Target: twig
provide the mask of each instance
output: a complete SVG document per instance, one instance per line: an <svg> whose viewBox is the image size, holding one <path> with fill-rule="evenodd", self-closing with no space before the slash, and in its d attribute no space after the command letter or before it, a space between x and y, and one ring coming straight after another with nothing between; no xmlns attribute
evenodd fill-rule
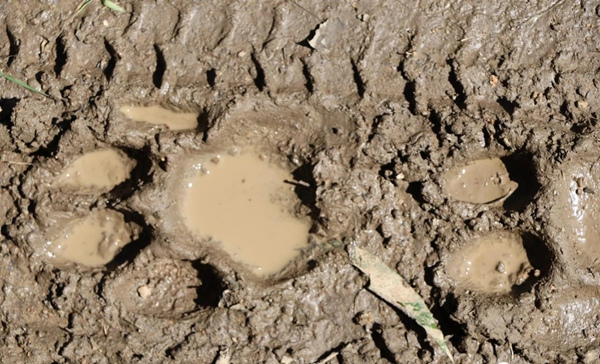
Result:
<svg viewBox="0 0 600 364"><path fill-rule="evenodd" d="M323 364L327 363L339 355L339 352L332 352L326 357L318 361L314 363L316 364Z"/></svg>

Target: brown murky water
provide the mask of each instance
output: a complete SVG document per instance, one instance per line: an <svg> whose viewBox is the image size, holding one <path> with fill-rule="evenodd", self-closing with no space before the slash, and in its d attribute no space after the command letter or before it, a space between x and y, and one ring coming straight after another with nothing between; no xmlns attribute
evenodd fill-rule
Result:
<svg viewBox="0 0 600 364"><path fill-rule="evenodd" d="M181 113L172 111L156 105L152 106L123 106L119 109L122 114L138 122L144 122L166 127L170 130L186 130L195 129L198 124L197 120L198 118L198 113Z"/></svg>
<svg viewBox="0 0 600 364"><path fill-rule="evenodd" d="M506 232L497 232L476 239L454 254L449 261L447 272L457 283L459 287L484 293L503 293L510 292L514 286L524 282L532 268L530 264L520 236Z"/></svg>
<svg viewBox="0 0 600 364"><path fill-rule="evenodd" d="M131 241L131 231L125 222L123 214L110 210L96 210L85 217L73 220L47 242L48 255L58 262L70 262L89 267L98 267L104 265L114 259L121 249Z"/></svg>
<svg viewBox="0 0 600 364"><path fill-rule="evenodd" d="M293 216L290 212L289 206L297 199L290 184L283 182L291 179L291 175L286 171L271 164L257 155L249 152L237 156L225 155L199 158L193 166L194 173L184 181L185 192L181 207L181 212L185 224L199 240L205 240L209 237L219 242L223 249L236 260L249 266L254 273L261 275L273 274L284 268L287 263L299 254L301 248L306 247L308 236L309 224Z"/></svg>
<svg viewBox="0 0 600 364"><path fill-rule="evenodd" d="M80 157L71 164L58 176L54 182L54 186L70 190L71 192L80 193L106 192L128 179L136 163L122 152L111 148L87 153Z"/></svg>
<svg viewBox="0 0 600 364"><path fill-rule="evenodd" d="M496 202L507 197L515 191L518 186L516 182L510 180L508 173L504 164L499 158L492 158L473 161L469 164L449 170L442 176L445 181L444 188L446 194L457 200L467 202L479 204Z"/></svg>

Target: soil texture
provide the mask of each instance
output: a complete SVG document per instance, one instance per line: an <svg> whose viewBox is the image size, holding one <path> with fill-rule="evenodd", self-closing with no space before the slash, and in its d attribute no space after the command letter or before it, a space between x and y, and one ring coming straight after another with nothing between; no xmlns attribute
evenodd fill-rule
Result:
<svg viewBox="0 0 600 364"><path fill-rule="evenodd" d="M389 0L323 1L289 0L241 1L119 0L123 14L94 1L76 15L77 1L30 1L0 0L0 70L50 95L42 96L0 77L0 361L4 363L281 363L447 363L451 362L418 324L368 290L368 279L351 264L346 247L352 243L375 255L404 278L428 305L445 335L455 363L600 363L600 131L598 123L600 104L600 6L594 1ZM289 175L284 184L294 193L273 196L281 211L309 230L306 244L292 249L290 264L273 274L259 274L209 236L203 239L194 228L209 218L185 218L185 211L199 212L212 194L186 193L184 183L203 179L186 174L194 160L220 155L229 158L248 150Z"/></svg>

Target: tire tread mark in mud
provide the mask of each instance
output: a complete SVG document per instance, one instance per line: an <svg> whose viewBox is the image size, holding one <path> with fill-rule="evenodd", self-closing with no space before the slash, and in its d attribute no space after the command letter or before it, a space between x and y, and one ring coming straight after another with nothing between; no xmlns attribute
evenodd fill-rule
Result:
<svg viewBox="0 0 600 364"><path fill-rule="evenodd" d="M6 31L7 37L9 41L9 55L7 61L7 66L10 67L19 52L19 47L20 49L19 43L14 35L7 26Z"/></svg>
<svg viewBox="0 0 600 364"><path fill-rule="evenodd" d="M156 88L160 89L162 85L163 81L163 77L166 70L166 63L164 55L162 51L158 45L154 44L154 48L156 57L156 66L155 71L153 74L153 83Z"/></svg>
<svg viewBox="0 0 600 364"><path fill-rule="evenodd" d="M406 61L406 56L398 64L397 70L401 75L406 82L405 86L403 90L403 95L405 99L409 104L409 110L413 115L417 115L416 90L416 82L413 77L411 77L407 71L405 63ZM414 46L414 42L415 36L413 35L408 39L408 43L404 51L405 55L410 53Z"/></svg>
<svg viewBox="0 0 600 364"><path fill-rule="evenodd" d="M57 77L59 77L63 69L67 62L67 53L63 36L62 35L56 38L56 55L55 62L54 71Z"/></svg>
<svg viewBox="0 0 600 364"><path fill-rule="evenodd" d="M254 79L254 83L258 90L262 92L266 86L265 75L264 70L260 64L257 58L255 52L251 53L251 60L254 66L256 72L256 76Z"/></svg>
<svg viewBox="0 0 600 364"><path fill-rule="evenodd" d="M408 81L405 86L404 90L403 91L403 95L409 104L409 110L413 115L417 115L416 92L416 82L414 81Z"/></svg>
<svg viewBox="0 0 600 364"><path fill-rule="evenodd" d="M457 95L454 101L457 106L462 110L466 109L466 99L467 97L464 85L460 82L455 64L455 60L450 59L446 61L450 69L448 77L449 82L453 88Z"/></svg>
<svg viewBox="0 0 600 364"><path fill-rule="evenodd" d="M360 98L364 98L363 97L365 93L366 86L360 74L360 72L355 61L353 60L352 59L351 63L353 74L354 81L357 87L357 91Z"/></svg>
<svg viewBox="0 0 600 364"><path fill-rule="evenodd" d="M431 108L429 111L429 115L428 119L431 124L431 128L435 135L438 141L438 146L441 146L445 138L445 133L451 133L448 126L443 122L443 118L441 114L435 109Z"/></svg>
<svg viewBox="0 0 600 364"><path fill-rule="evenodd" d="M117 61L121 58L109 41L105 39L104 44L105 48L110 55L110 58L103 72L108 82L112 79L116 65Z"/></svg>
<svg viewBox="0 0 600 364"><path fill-rule="evenodd" d="M215 87L216 81L216 70L213 68L206 71L206 75L207 81L210 87L213 88Z"/></svg>
<svg viewBox="0 0 600 364"><path fill-rule="evenodd" d="M310 70L308 66L305 62L301 62L303 63L302 72L304 76L306 81L305 86L308 92L311 94L314 92L314 81L313 77L310 72Z"/></svg>

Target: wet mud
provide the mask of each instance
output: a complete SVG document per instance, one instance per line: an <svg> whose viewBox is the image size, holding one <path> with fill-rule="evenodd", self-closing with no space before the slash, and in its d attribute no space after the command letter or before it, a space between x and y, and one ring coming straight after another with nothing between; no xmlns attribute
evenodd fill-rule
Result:
<svg viewBox="0 0 600 364"><path fill-rule="evenodd" d="M75 15L77 3L0 1L0 70L50 95L43 96L0 78L0 360L7 363L446 363L450 361L417 324L367 290L367 278L350 264L346 247L353 243L375 255L403 277L425 301L445 334L455 363L595 363L599 360L600 242L600 164L598 31L600 10L594 2L392 1L333 1L199 2L194 1L117 1L127 12L115 12L95 1Z"/></svg>

